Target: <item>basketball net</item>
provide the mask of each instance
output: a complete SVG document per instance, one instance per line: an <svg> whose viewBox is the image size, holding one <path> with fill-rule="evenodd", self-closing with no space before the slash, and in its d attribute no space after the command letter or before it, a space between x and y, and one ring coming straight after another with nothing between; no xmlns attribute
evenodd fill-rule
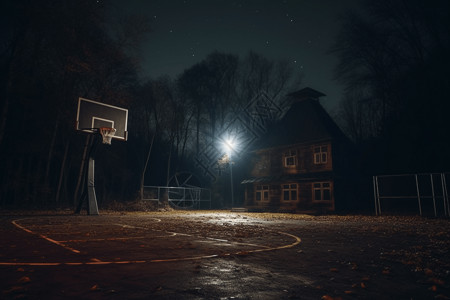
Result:
<svg viewBox="0 0 450 300"><path fill-rule="evenodd" d="M116 133L116 129L114 128L105 127L101 127L100 129L99 127L99 131L102 136L102 139L104 144L109 144L110 146L112 138L115 134Z"/></svg>

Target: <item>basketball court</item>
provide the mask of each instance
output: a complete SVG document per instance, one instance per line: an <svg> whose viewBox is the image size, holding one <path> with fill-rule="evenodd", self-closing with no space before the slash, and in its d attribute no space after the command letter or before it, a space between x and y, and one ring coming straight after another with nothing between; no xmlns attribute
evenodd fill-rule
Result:
<svg viewBox="0 0 450 300"><path fill-rule="evenodd" d="M33 266L74 265L129 264L152 263L195 260L280 250L293 247L300 243L300 238L287 232L271 231L266 229L256 230L246 223L248 219L223 221L219 222L211 220L203 224L197 221L185 222L182 226L171 218L163 214L145 216L122 216L112 215L92 217L80 216L59 217L55 216L18 218L11 221L15 231L24 232L33 237L34 241L34 249L39 249L41 245L52 246L59 254L57 259L47 255L43 256L26 253L8 258L0 261L0 265L21 266ZM236 226L235 221L240 225L230 233L227 229L227 222Z"/></svg>
<svg viewBox="0 0 450 300"><path fill-rule="evenodd" d="M449 221L444 219L426 219L418 217L309 216L303 215L241 213L220 211L175 211L160 213L113 213L103 212L99 215L25 215L3 214L0 218L0 299L32 299L217 299L320 299L325 296L334 297L330 299L429 299L450 296Z"/></svg>

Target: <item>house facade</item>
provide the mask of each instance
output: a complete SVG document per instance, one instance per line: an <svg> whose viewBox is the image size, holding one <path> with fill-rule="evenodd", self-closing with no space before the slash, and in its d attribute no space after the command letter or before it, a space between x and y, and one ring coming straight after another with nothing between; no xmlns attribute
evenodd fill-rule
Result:
<svg viewBox="0 0 450 300"><path fill-rule="evenodd" d="M320 104L319 99L323 94L310 88L305 88L287 96L291 106L279 122L273 125L261 139L253 153L249 177L242 181L245 186L245 206L251 210L291 211L306 212L319 212L334 211L336 207L336 199L339 189L339 185L343 180L342 172L346 167L346 148L348 141L345 136Z"/></svg>

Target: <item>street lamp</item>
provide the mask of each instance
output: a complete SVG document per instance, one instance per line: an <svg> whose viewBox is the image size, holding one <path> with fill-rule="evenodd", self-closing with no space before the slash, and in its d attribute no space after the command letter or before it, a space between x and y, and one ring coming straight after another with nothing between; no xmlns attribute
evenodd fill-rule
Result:
<svg viewBox="0 0 450 300"><path fill-rule="evenodd" d="M230 169L230 173L231 191L231 209L233 209L234 203L233 183L232 166L232 159L231 155L232 153L235 149L235 145L234 140L229 138L224 140L224 147L226 151L226 155L228 156Z"/></svg>

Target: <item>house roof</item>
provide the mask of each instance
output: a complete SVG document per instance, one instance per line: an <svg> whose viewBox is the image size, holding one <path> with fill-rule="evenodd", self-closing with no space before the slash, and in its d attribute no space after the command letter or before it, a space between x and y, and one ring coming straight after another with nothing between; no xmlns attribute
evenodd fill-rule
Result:
<svg viewBox="0 0 450 300"><path fill-rule="evenodd" d="M286 99L288 103L292 103L290 108L280 120L269 128L267 132L255 146L256 149L262 149L275 147L279 146L295 144L311 142L321 140L331 140L345 138L344 134L321 105L318 98L325 95L311 88L305 88L296 92L289 94Z"/></svg>
<svg viewBox="0 0 450 300"><path fill-rule="evenodd" d="M298 100L300 100L308 98L318 99L323 96L327 96L326 95L320 92L309 87L307 87L298 91L288 94L288 96L294 98Z"/></svg>

